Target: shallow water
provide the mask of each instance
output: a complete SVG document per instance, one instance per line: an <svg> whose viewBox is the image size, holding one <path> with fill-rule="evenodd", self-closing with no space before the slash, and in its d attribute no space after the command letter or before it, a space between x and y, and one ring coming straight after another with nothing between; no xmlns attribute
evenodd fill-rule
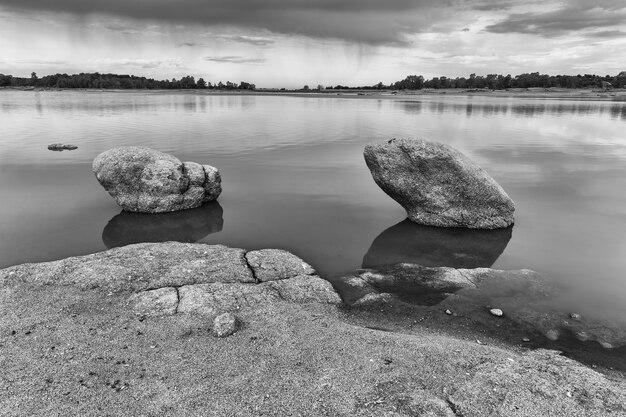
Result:
<svg viewBox="0 0 626 417"><path fill-rule="evenodd" d="M85 254L139 241L179 240L218 243L252 249L274 247L289 249L310 262L323 275L329 278L358 267L401 261L462 267L529 268L545 273L567 289L555 302L563 309L626 323L626 102L480 97L392 97L376 98L263 96L259 95L208 95L198 92L162 92L0 91L0 188L3 196L0 208L0 266ZM413 136L444 142L456 147L486 169L516 202L516 223L512 229L493 232L441 231L405 223L405 212L375 185L361 155L365 144L398 136ZM123 215L110 196L99 186L91 171L91 161L99 152L121 145L144 145L174 154L179 159L215 165L222 173L224 191L216 205L169 216ZM76 151L50 152L46 145L59 142L79 145Z"/></svg>

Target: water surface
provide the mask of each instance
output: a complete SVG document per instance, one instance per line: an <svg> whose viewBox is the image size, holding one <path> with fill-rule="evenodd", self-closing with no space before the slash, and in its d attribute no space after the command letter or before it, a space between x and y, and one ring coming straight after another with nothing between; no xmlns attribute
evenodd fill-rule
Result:
<svg viewBox="0 0 626 417"><path fill-rule="evenodd" d="M0 188L3 196L0 208L0 266L85 254L139 241L179 240L218 243L251 249L273 247L289 249L304 258L327 278L357 268L391 260L464 267L529 268L545 273L568 289L557 302L562 308L624 322L626 314L626 102L480 97L384 97L376 98L264 96L260 95L208 95L198 92L168 92L0 91ZM517 203L516 222L512 229L498 232L435 231L403 222L406 213L375 185L361 155L365 144L398 136L411 136L445 142L459 149L487 170ZM169 217L124 214L93 177L90 163L99 152L121 145L144 145L173 154L182 160L214 165L221 170L224 190L218 204ZM46 145L59 142L79 145L76 151L50 152Z"/></svg>

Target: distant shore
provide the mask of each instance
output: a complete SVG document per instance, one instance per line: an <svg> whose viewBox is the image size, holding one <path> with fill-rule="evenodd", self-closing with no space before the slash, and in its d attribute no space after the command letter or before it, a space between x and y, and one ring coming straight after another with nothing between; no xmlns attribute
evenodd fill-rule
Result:
<svg viewBox="0 0 626 417"><path fill-rule="evenodd" d="M372 90L366 89L360 90L354 89L336 90L332 89L311 91L263 88L255 90L219 90L197 89L85 89L79 88L65 89L21 87L1 87L0 91L72 91L133 93L137 92L168 93L179 93L203 95L272 95L306 97L331 97L388 99L419 96L467 96L521 98L542 98L588 100L619 101L626 101L626 88L604 90L598 88L590 89L544 88L518 88L502 90L478 89L432 89L410 90Z"/></svg>

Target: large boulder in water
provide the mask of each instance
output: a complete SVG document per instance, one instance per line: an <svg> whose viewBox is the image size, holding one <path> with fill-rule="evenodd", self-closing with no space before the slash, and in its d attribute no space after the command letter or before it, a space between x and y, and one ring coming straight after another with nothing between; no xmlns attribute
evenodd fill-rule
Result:
<svg viewBox="0 0 626 417"><path fill-rule="evenodd" d="M381 143L367 145L364 152L365 160L376 183L391 197L406 209L409 219L414 222L425 225L443 227L462 227L476 229L489 229L504 228L513 224L514 203L500 186L482 169L460 152L445 144L416 139L401 138Z"/></svg>
<svg viewBox="0 0 626 417"><path fill-rule="evenodd" d="M113 196L118 204L125 210L133 212L161 213L193 208L217 199L221 192L221 178L217 169L211 166L190 162L182 162L175 157L146 147L129 146L114 148L100 154L93 160L93 171L101 185Z"/></svg>

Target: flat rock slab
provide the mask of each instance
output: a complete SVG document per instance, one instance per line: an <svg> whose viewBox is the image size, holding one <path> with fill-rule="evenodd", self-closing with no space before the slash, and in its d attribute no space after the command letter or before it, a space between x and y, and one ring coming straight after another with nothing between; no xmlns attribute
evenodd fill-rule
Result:
<svg viewBox="0 0 626 417"><path fill-rule="evenodd" d="M626 384L549 351L527 352L477 344L417 328L411 334L386 332L349 324L341 308L327 302L337 299L327 282L314 275L299 275L263 282L224 278L225 266L214 270L222 278L213 280L208 273L195 280L173 274L177 264L193 265L208 256L232 260L231 271L248 268L244 250L198 244L165 243L137 245L51 263L22 265L0 270L0 416L98 415L177 416L200 415L231 416L285 415L349 417L434 415L577 416L626 415ZM227 312L220 308L233 308L238 321L237 332L226 338L212 337L213 319ZM207 307L206 299L221 299L222 306L209 313L196 310ZM176 282L176 286L154 287L166 282ZM81 279L80 270L89 276Z"/></svg>
<svg viewBox="0 0 626 417"><path fill-rule="evenodd" d="M375 181L384 192L405 208L411 221L425 225L441 227L460 227L476 229L490 229L505 228L513 224L515 205L499 184L485 171L456 149L441 143L409 138L395 138L385 142L367 145L364 151L365 161Z"/></svg>
<svg viewBox="0 0 626 417"><path fill-rule="evenodd" d="M134 292L165 287L217 282L238 283L256 283L254 276L245 259L246 251L220 245L190 244L171 242L167 243L146 243L131 245L81 257L74 257L52 262L36 264L25 264L9 268L0 272L0 284L6 285L16 281L33 282L42 285L69 285L81 288L101 288L108 291L129 291Z"/></svg>
<svg viewBox="0 0 626 417"><path fill-rule="evenodd" d="M154 213L170 212L198 207L204 203L216 200L221 192L221 176L216 168L208 165L203 165L193 162L182 162L173 156L147 147L127 146L110 149L96 156L92 164L93 172L100 183L124 210L133 212Z"/></svg>
<svg viewBox="0 0 626 417"><path fill-rule="evenodd" d="M262 282L283 279L305 274L309 275L315 273L314 269L308 264L296 256L284 250L272 249L265 249L261 250L251 251L246 254L246 259L255 272L255 277Z"/></svg>

